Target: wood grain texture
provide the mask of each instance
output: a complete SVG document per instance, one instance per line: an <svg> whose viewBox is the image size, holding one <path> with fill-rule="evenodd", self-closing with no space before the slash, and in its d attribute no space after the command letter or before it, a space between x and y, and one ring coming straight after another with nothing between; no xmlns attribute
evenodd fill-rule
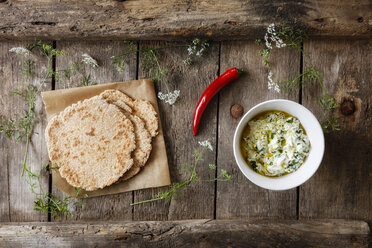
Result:
<svg viewBox="0 0 372 248"><path fill-rule="evenodd" d="M26 144L25 137L21 142L17 143L13 140L6 139L4 132L0 136L1 143L0 164L1 171L0 192L0 220L17 221L43 221L47 220L47 214L34 211L34 202L35 195L31 193L30 187L26 182L27 176L21 177ZM9 118L23 115L25 107L23 99L17 96L10 97L9 93L17 88L21 89L25 88L26 84L25 80L20 71L21 65L21 57L8 51L11 47L27 46L30 42L0 42L0 88L1 102L0 115L6 118ZM41 119L33 124L33 133L29 149L27 164L33 172L38 173L44 164L48 159L44 140L45 116L44 107L40 96L36 102L35 113ZM33 85L39 86L41 78L45 73L46 67L46 59L39 56L32 55L30 58L35 61L35 75L31 80ZM48 175L43 174L42 179L42 184L44 192L48 192ZM47 80L45 89L51 89L50 80Z"/></svg>
<svg viewBox="0 0 372 248"><path fill-rule="evenodd" d="M159 58L161 66L169 68L169 72L166 78L166 81L171 91L178 89L180 92L180 97L174 105L170 105L159 100L159 104L160 112L164 133L172 182L180 182L189 178L189 173L184 172L181 166L185 163L193 164L193 159L192 155L195 148L200 148L197 142L208 139L215 148L216 141L216 116L217 112L216 99L211 102L204 115L197 137L193 137L192 124L192 120L194 109L199 98L206 87L213 81L217 74L218 68L218 64L219 48L218 43L212 43L205 54L202 59L197 60L190 66L184 64L183 61L187 56L187 49L182 47L180 48L171 48L161 51ZM136 206L134 209L134 220L157 220L199 218L213 218L214 208L214 183L199 183L187 187L185 193L173 199L168 203L162 201ZM197 169L198 177L206 179L214 178L214 171L209 170L208 163L215 163L215 152L207 151L204 154L204 162L200 162ZM160 189L152 189L135 192L135 201L139 201L153 198L157 192L166 190L169 188L162 188ZM155 47L167 45L173 45L177 43L152 42L141 42L139 47ZM141 64L144 55L140 54L140 66L139 73L140 77L148 77ZM156 83L157 90L166 93L166 86L161 83Z"/></svg>
<svg viewBox="0 0 372 248"><path fill-rule="evenodd" d="M300 218L348 218L353 219L360 218L372 222L372 155L371 151L372 143L372 134L370 130L372 126L371 96L372 92L371 84L372 78L372 62L371 58L372 50L371 40L352 41L348 40L333 41L313 40L305 44L305 52L309 54L310 59L320 72L324 73L324 83L328 92L336 97L337 101L341 104L341 108L345 108L348 104L355 107L355 111L348 112L344 110L345 115L338 109L332 114L340 120L341 131L325 134L326 146L325 155L318 171L308 182L301 186L300 197ZM323 115L316 101L321 94L321 90L318 84L305 81L303 89L303 104L311 110L318 118Z"/></svg>
<svg viewBox="0 0 372 248"><path fill-rule="evenodd" d="M240 119L233 118L230 113L230 108L235 104L239 104L243 107L245 112L255 105L263 101L275 98L283 98L297 101L298 97L298 92L289 93L275 93L267 88L267 81L268 70L263 64L258 52L259 48L252 40L245 42L223 42L221 50L221 73L232 67L241 68L244 72L236 81L232 83L220 92L219 102L218 157L217 161L218 170L224 169L233 176L232 182L217 182L217 196L216 213L217 219L222 218L269 217L288 218L296 218L296 208L297 194L296 189L285 191L271 191L263 189L253 184L241 173L236 164L233 154L233 138L236 127ZM272 56L271 68L273 75L273 80L282 80L295 77L299 72L300 56L292 51L286 50L274 50Z"/></svg>
<svg viewBox="0 0 372 248"><path fill-rule="evenodd" d="M372 3L368 0L350 1L346 0L336 1L321 1L317 0L301 1L274 1L232 0L228 1L214 0L209 1L197 0L193 1L179 0L175 1L159 0L124 1L110 0L91 1L87 0L64 1L46 0L37 2L24 0L6 0L0 2L0 38L11 39L37 38L72 39L153 39L179 39L201 37L220 40L254 38L262 35L268 24L285 20L289 20L307 31L311 36L334 37L346 36L361 37L372 37Z"/></svg>
<svg viewBox="0 0 372 248"><path fill-rule="evenodd" d="M370 231L367 223L362 221L340 220L282 221L277 222L258 220L245 221L219 220L190 220L186 221L158 222L108 222L84 223L0 223L0 246L5 247L53 247L148 247L343 247L368 247L368 235Z"/></svg>
<svg viewBox="0 0 372 248"><path fill-rule="evenodd" d="M124 42L112 41L71 42L62 41L64 42L57 42L57 49L66 51L66 56L62 57L57 57L56 66L57 70L68 68L71 63L81 61L83 53L87 53L97 60L99 67L94 69L86 68L85 75L90 75L93 82L101 84L135 79L136 75L137 58L135 54L129 57L129 63L122 74L118 73L111 61L111 57L122 51L126 46ZM84 204L83 208L76 206L73 211L74 216L66 219L85 220L132 220L132 208L129 203L132 203L132 192L96 197L81 200ZM81 86L82 75L76 73L71 78L64 83L56 83L56 89L63 88L77 87ZM63 193L53 186L53 193L65 196Z"/></svg>

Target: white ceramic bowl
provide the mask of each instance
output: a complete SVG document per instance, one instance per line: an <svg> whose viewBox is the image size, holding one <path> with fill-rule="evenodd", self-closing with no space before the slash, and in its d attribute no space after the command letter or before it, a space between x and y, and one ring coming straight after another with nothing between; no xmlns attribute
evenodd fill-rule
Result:
<svg viewBox="0 0 372 248"><path fill-rule="evenodd" d="M307 109L298 103L287 100L277 99L263 102L255 106L246 113L242 118L237 127L234 135L233 148L236 161L242 173L252 182L260 187L272 190L287 190L299 186L308 180L317 170L323 158L325 144L324 141L324 135L321 126L315 116ZM243 130L249 121L259 113L272 110L280 110L288 113L298 118L307 133L311 145L309 155L303 164L293 173L279 177L274 177L272 178L263 176L255 172L245 161L241 153L240 147L240 143Z"/></svg>

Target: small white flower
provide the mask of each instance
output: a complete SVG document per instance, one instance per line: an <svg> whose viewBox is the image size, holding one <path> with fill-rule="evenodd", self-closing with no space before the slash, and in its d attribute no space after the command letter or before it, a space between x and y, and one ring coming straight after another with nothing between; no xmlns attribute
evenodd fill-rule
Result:
<svg viewBox="0 0 372 248"><path fill-rule="evenodd" d="M91 56L86 53L84 53L83 55L82 53L83 60L82 58L82 62L86 64L87 65L92 66L94 68L98 67L98 64L96 60L91 57Z"/></svg>
<svg viewBox="0 0 372 248"><path fill-rule="evenodd" d="M196 52L196 56L202 56L205 49L203 48L200 49L200 50Z"/></svg>
<svg viewBox="0 0 372 248"><path fill-rule="evenodd" d="M210 140L206 140L204 141L200 141L198 142L200 146L201 145L203 147L204 147L212 151L213 151L213 148L210 142L208 141Z"/></svg>
<svg viewBox="0 0 372 248"><path fill-rule="evenodd" d="M274 41L276 42L276 47L279 48L285 47L286 45L283 41L282 39L278 38Z"/></svg>
<svg viewBox="0 0 372 248"><path fill-rule="evenodd" d="M176 91L165 94L161 92L158 93L158 97L159 99L164 101L164 102L169 104L172 105L175 103L180 94L180 91L178 90L174 90Z"/></svg>
<svg viewBox="0 0 372 248"><path fill-rule="evenodd" d="M280 93L280 89L279 85L275 82L273 82L272 77L273 76L271 70L268 75L268 89L270 90L272 89L277 92Z"/></svg>
<svg viewBox="0 0 372 248"><path fill-rule="evenodd" d="M166 96L166 95L161 92L158 92L158 97L160 100L164 100Z"/></svg>
<svg viewBox="0 0 372 248"><path fill-rule="evenodd" d="M275 28L275 24L271 23L273 24L270 24L267 28L267 33L274 35L276 35Z"/></svg>
<svg viewBox="0 0 372 248"><path fill-rule="evenodd" d="M197 38L195 38L192 43L195 45L199 43L201 41Z"/></svg>
<svg viewBox="0 0 372 248"><path fill-rule="evenodd" d="M272 72L270 71L268 75L268 79L270 83L273 83L272 76Z"/></svg>
<svg viewBox="0 0 372 248"><path fill-rule="evenodd" d="M170 104L171 105L173 105L176 101L180 94L180 91L179 90L175 90L173 93L169 93L168 97L168 101L164 101Z"/></svg>
<svg viewBox="0 0 372 248"><path fill-rule="evenodd" d="M191 47L188 47L187 50L189 55L192 55L193 53L193 51Z"/></svg>
<svg viewBox="0 0 372 248"><path fill-rule="evenodd" d="M9 52L11 52L15 53L19 55L26 56L30 55L30 51L27 49L23 47L14 47L10 49Z"/></svg>
<svg viewBox="0 0 372 248"><path fill-rule="evenodd" d="M275 46L278 48L281 48L286 46L286 45L281 38L278 37L276 33L275 26L274 24L270 24L267 28L267 31L264 37L266 47L269 49L272 49L272 42L275 42Z"/></svg>
<svg viewBox="0 0 372 248"><path fill-rule="evenodd" d="M269 41L268 34L266 33L264 37L265 41L265 44L268 49L272 49L271 41L270 43Z"/></svg>

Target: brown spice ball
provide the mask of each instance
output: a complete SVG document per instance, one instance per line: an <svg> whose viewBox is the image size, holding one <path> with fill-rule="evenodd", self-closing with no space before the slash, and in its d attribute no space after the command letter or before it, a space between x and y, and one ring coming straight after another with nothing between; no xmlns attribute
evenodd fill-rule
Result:
<svg viewBox="0 0 372 248"><path fill-rule="evenodd" d="M238 119L242 116L244 112L244 108L240 105L239 104L235 104L231 107L230 111L233 118Z"/></svg>
<svg viewBox="0 0 372 248"><path fill-rule="evenodd" d="M356 110L354 102L355 101L351 98L347 98L349 99L343 99L343 103L342 101L340 108L342 114L346 116L352 115L355 111Z"/></svg>

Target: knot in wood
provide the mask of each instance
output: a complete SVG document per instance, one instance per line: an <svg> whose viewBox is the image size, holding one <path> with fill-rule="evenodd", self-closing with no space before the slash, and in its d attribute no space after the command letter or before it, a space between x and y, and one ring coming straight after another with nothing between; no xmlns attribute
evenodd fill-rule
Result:
<svg viewBox="0 0 372 248"><path fill-rule="evenodd" d="M244 108L240 105L239 104L235 104L231 107L230 112L231 110L231 114L233 118L238 119L242 116L244 112Z"/></svg>
<svg viewBox="0 0 372 248"><path fill-rule="evenodd" d="M355 107L354 100L351 98L347 98L349 99L344 99L342 103L341 104L340 109L342 114L346 116L352 115L355 111Z"/></svg>

